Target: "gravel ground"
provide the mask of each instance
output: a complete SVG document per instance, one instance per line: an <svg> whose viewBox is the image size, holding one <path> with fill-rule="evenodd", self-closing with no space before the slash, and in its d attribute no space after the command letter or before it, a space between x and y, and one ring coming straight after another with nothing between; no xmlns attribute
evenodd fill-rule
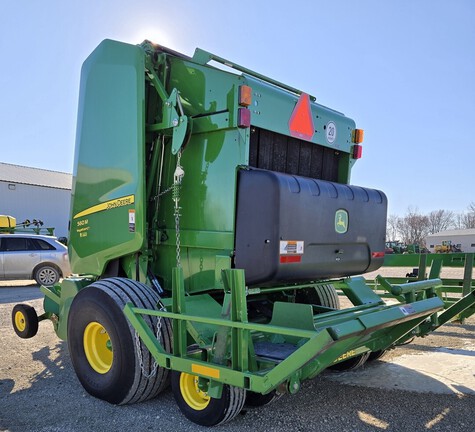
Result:
<svg viewBox="0 0 475 432"><path fill-rule="evenodd" d="M182 416L174 402L171 391L167 390L156 399L137 405L118 407L93 398L83 390L72 369L66 343L58 340L49 322L42 322L36 338L25 340L16 337L11 327L11 309L16 302L26 302L42 312L41 295L37 286L20 282L16 288L10 283L0 283L0 431L59 431L63 432L168 430L173 431L197 431L206 429L191 423ZM325 373L313 380L305 382L297 395L284 397L268 407L247 411L228 424L213 428L217 431L355 431L474 431L473 418L475 395L467 392L459 385L457 391L440 394L418 392L405 390L405 374L390 388L371 388L359 382L357 372L346 372L344 381L335 378L335 374ZM424 353L438 352L443 346L458 353L473 361L475 354L475 318L471 317L463 326L449 324L425 339L418 339L414 343L389 352L384 362L374 362L366 366L363 372L368 373L373 368L384 368L402 356L415 355L424 363Z"/></svg>

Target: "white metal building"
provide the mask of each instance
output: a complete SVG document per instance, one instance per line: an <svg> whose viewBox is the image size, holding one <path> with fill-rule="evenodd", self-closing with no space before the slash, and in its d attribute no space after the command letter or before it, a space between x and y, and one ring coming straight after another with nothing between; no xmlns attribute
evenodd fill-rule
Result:
<svg viewBox="0 0 475 432"><path fill-rule="evenodd" d="M451 241L451 244L459 246L462 252L475 252L475 229L464 229L462 230L451 230L443 231L438 233L432 234L426 237L426 245L430 252L435 252L435 245L441 245L443 241Z"/></svg>
<svg viewBox="0 0 475 432"><path fill-rule="evenodd" d="M4 163L0 163L0 214L16 217L17 224L27 219L31 221L35 219L43 221L45 227L54 227L56 237L68 236L68 228L72 181L72 175L67 173L46 170Z"/></svg>

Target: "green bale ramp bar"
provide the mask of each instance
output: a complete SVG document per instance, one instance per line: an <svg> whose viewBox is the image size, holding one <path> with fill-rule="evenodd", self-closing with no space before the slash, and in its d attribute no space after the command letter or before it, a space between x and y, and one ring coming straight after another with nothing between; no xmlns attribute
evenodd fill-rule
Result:
<svg viewBox="0 0 475 432"><path fill-rule="evenodd" d="M386 255L381 272L384 273L384 268L413 268L410 275L394 277L376 278L366 282L376 290L384 290L383 297L391 297L401 295L398 288L394 289L394 286L403 286L407 283L417 282L423 284L427 283L427 278L439 278L440 282L434 292L443 300L446 309L450 308L451 312L447 312L444 316L449 318L444 321L453 320L462 321L475 313L475 306L469 305L471 296L475 290L475 282L473 276L473 269L475 265L475 253L449 253L435 254L394 254ZM440 277L442 269L460 269L461 277ZM390 286L384 284L383 280L389 282Z"/></svg>

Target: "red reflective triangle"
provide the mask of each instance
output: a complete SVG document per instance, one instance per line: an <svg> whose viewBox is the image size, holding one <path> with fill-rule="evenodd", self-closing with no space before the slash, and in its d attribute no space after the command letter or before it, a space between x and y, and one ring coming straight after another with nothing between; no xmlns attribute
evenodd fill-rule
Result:
<svg viewBox="0 0 475 432"><path fill-rule="evenodd" d="M302 93L293 111L289 121L289 126L290 134L295 137L307 140L311 140L314 134L314 128L309 95L305 93Z"/></svg>

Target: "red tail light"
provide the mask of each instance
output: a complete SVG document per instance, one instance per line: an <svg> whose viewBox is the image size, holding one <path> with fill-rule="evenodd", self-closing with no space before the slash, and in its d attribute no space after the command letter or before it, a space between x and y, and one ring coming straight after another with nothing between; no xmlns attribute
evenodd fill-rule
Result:
<svg viewBox="0 0 475 432"><path fill-rule="evenodd" d="M354 159L358 159L362 157L362 146L358 144L355 144L353 147L353 155L352 155Z"/></svg>
<svg viewBox="0 0 475 432"><path fill-rule="evenodd" d="M250 110L246 108L239 108L238 111L238 127L241 128L245 128L250 127L251 121L251 117Z"/></svg>

